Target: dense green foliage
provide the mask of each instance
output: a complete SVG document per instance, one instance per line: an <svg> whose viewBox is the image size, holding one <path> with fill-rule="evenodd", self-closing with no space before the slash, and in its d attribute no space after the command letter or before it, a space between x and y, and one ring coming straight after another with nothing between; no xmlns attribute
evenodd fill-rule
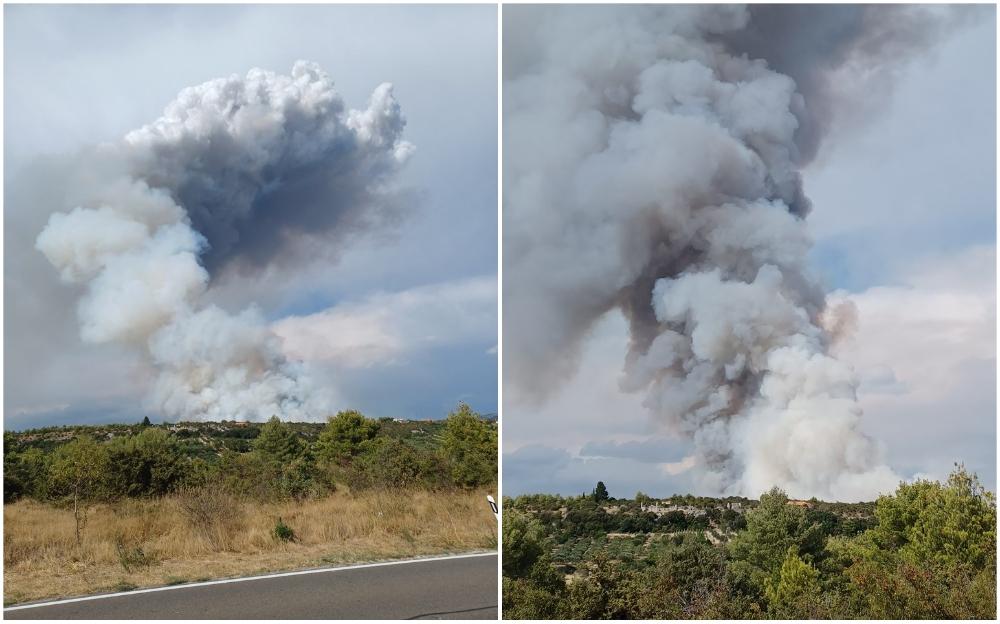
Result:
<svg viewBox="0 0 1000 624"><path fill-rule="evenodd" d="M873 503L846 504L791 500L775 487L759 500L680 497L658 502L639 492L633 501L612 498L598 502L594 493L577 497L534 495L505 500L503 536L503 615L505 619L818 619L894 618L996 619L996 500L974 477L958 466L945 484L923 480L899 486L896 492Z"/></svg>
<svg viewBox="0 0 1000 624"><path fill-rule="evenodd" d="M316 446L317 457L327 463L346 464L362 452L364 443L376 438L380 429L380 423L364 417L360 412L353 410L340 412L329 420L327 425L320 434Z"/></svg>
<svg viewBox="0 0 1000 624"><path fill-rule="evenodd" d="M420 421L372 420L355 411L340 412L325 424L285 423L275 417L266 423L193 423L154 425L145 420L141 424L46 429L4 434L4 487L5 503L24 497L74 505L74 509L83 509L79 521L84 524L86 504L127 498L160 496L183 489L209 488L243 498L263 500L317 496L343 485L353 490L375 488L465 488L492 484L496 482L497 423L484 419L463 404L444 421Z"/></svg>
<svg viewBox="0 0 1000 624"><path fill-rule="evenodd" d="M455 411L448 415L442 439L442 449L447 460L451 479L457 484L469 487L477 486L492 482L496 478L498 463L497 455L498 441L498 430L494 427L483 427L480 417L462 402Z"/></svg>

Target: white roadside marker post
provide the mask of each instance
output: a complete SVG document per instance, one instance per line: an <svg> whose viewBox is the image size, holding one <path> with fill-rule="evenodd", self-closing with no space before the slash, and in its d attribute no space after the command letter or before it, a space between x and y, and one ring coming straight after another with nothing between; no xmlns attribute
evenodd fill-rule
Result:
<svg viewBox="0 0 1000 624"><path fill-rule="evenodd" d="M492 510L495 516L499 519L498 512L499 514L498 506L495 500L491 495L487 495L487 499Z"/></svg>

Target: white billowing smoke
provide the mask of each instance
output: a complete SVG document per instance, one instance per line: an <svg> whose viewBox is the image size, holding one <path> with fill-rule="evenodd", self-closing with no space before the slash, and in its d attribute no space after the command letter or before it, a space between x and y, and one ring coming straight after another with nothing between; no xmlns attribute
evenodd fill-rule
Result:
<svg viewBox="0 0 1000 624"><path fill-rule="evenodd" d="M279 341L255 307L234 315L203 301L213 275L229 265L244 270L286 261L316 245L329 243L374 226L392 212L392 178L414 149L400 138L405 122L388 83L377 87L366 110L347 110L329 78L316 64L299 61L288 76L259 69L185 89L155 122L129 133L121 143L101 146L80 162L81 173L71 183L72 210L53 214L35 244L66 281L87 284L78 308L82 339L94 343L121 342L143 349L158 373L148 404L169 418L264 420L273 415L292 420L324 418L333 398L312 383L303 364L286 360Z"/></svg>
<svg viewBox="0 0 1000 624"><path fill-rule="evenodd" d="M505 386L515 402L538 402L575 371L582 343L598 318L618 308L629 322L630 341L621 382L622 391L645 393L645 405L668 431L693 439L704 490L755 496L776 484L795 496L855 501L895 487L900 478L882 462L879 444L862 432L854 371L828 354L832 336L824 293L808 272L806 257L811 244L804 220L810 209L797 169L815 153L818 131L830 125L833 110L809 102L829 92L825 71L845 71L836 59L849 59L856 74L867 75L865 50L851 49L858 42L871 42L867 31L889 19L882 8L842 7L816 9L840 13L836 28L803 9L790 21L780 7L712 6L650 7L511 7L505 12L504 105L504 252ZM811 37L798 31L791 44L820 46L827 52L812 59L781 48L780 39L754 37L782 26L815 31ZM870 46L872 62L905 45L886 46ZM774 54L774 60L747 54L744 40ZM792 58L795 79L774 69ZM895 38L919 37L915 28Z"/></svg>

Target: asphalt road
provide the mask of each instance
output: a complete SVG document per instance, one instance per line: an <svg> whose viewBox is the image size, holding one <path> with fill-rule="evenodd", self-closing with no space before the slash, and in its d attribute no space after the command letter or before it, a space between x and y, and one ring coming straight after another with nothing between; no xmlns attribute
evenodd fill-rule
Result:
<svg viewBox="0 0 1000 624"><path fill-rule="evenodd" d="M4 619L497 619L497 554L484 554L326 569L146 590L4 609Z"/></svg>

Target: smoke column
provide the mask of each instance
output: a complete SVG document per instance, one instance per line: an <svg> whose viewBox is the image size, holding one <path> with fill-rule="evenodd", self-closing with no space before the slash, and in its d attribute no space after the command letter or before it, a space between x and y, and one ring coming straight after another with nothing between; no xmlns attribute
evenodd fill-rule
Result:
<svg viewBox="0 0 1000 624"><path fill-rule="evenodd" d="M405 122L389 84L379 85L364 110L347 110L329 78L316 64L298 61L288 76L258 69L184 89L156 121L131 132L118 143L99 146L82 157L69 189L69 212L53 214L35 243L66 282L86 285L78 306L82 340L94 343L118 342L143 350L158 373L148 398L149 407L173 419L266 419L273 415L292 420L324 418L333 398L312 382L303 364L286 360L279 341L254 306L234 315L205 301L213 277L226 267L246 271L292 261L325 246L336 245L391 218L395 212L391 182L414 148L400 138Z"/></svg>
<svg viewBox="0 0 1000 624"><path fill-rule="evenodd" d="M828 355L833 327L844 327L843 310L827 310L824 292L808 271L806 257L811 244L804 220L810 209L798 169L816 155L823 134L839 120L853 115L852 93L880 93L900 62L958 19L908 7L746 7L717 5L653 7L509 7L504 13L504 251L505 387L513 400L529 405L542 400L575 371L581 346L593 324L610 310L621 310L631 335L620 382L623 391L644 393L644 404L666 430L694 441L702 487L708 491L756 496L776 484L793 496L856 500L896 487L899 477L882 462L879 445L861 431L856 379L850 367Z"/></svg>

